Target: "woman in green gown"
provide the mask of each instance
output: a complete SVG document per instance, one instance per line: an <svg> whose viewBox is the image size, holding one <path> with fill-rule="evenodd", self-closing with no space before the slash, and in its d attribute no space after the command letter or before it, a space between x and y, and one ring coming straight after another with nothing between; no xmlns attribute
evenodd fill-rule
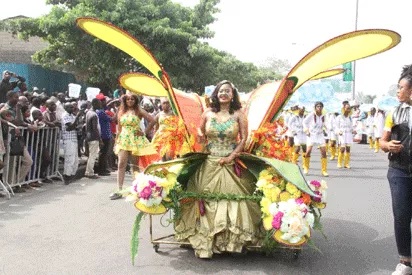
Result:
<svg viewBox="0 0 412 275"><path fill-rule="evenodd" d="M217 84L211 97L211 107L204 112L198 134L201 141L206 145L206 149L209 154L207 158L189 179L186 190L190 192L241 195L252 195L255 189L256 178L246 170L239 171L235 166L236 159L239 153L243 151L248 133L248 124L246 116L242 111L238 91L231 82L224 80ZM181 205L181 218L175 222L176 238L180 241L188 241L194 249L196 257L205 258L211 258L214 253L231 252L241 253L246 245L256 245L262 235L261 222L261 212L258 203L250 200L196 200Z"/></svg>

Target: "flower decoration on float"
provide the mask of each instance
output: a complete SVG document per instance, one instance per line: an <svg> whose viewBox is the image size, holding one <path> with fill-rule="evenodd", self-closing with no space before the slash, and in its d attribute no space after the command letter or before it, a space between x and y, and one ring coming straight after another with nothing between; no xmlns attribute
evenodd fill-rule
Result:
<svg viewBox="0 0 412 275"><path fill-rule="evenodd" d="M319 181L313 180L309 182L309 185L314 192L314 193L318 195L318 197L314 197L312 201L312 205L317 208L322 209L326 207L327 186L326 182L322 180L323 181Z"/></svg>
<svg viewBox="0 0 412 275"><path fill-rule="evenodd" d="M155 171L152 174L138 173L135 178L129 190L129 194L126 198L126 200L134 202L134 206L139 210L144 213L155 215L164 213L168 210L168 205L171 201L170 196L171 190L175 189L179 184L177 181L177 175L184 164L177 164L167 168L162 168Z"/></svg>
<svg viewBox="0 0 412 275"><path fill-rule="evenodd" d="M262 127L257 130L252 131L252 139L256 146L255 153L257 156L261 156L269 158L274 158L285 161L289 161L290 159L289 152L290 154L290 147L285 145L282 139L282 135L286 132L287 129L281 120L279 120L272 123L267 123Z"/></svg>
<svg viewBox="0 0 412 275"><path fill-rule="evenodd" d="M260 171L257 185L257 192L261 192L262 196L260 203L262 215L263 226L271 237L277 242L289 246L300 246L307 242L310 238L310 229L321 229L320 222L320 210L326 207L326 193L327 185L325 181L311 181L310 186L316 195L312 197L306 193L301 191L294 185L288 182L283 178L279 176L273 168L268 168Z"/></svg>
<svg viewBox="0 0 412 275"><path fill-rule="evenodd" d="M195 142L193 135L189 138L186 137L186 132L184 123L182 119L177 116L169 116L164 119L164 128L156 134L153 140L153 143L161 156L167 153L173 158L177 156L182 156L187 153L191 152Z"/></svg>

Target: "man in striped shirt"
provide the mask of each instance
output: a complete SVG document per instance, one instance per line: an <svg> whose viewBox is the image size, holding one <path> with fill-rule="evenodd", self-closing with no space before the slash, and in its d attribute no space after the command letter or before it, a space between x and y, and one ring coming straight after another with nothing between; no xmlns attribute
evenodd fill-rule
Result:
<svg viewBox="0 0 412 275"><path fill-rule="evenodd" d="M63 175L65 184L69 184L73 180L78 168L79 163L78 152L78 147L77 134L76 127L79 121L80 116L84 115L84 110L80 110L76 116L73 114L74 106L70 103L65 103L64 107L65 111L62 117L62 136L64 152L64 170Z"/></svg>

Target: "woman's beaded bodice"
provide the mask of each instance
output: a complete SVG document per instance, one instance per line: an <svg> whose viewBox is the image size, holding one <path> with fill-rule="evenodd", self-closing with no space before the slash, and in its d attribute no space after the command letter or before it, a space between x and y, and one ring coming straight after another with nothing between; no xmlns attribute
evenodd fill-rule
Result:
<svg viewBox="0 0 412 275"><path fill-rule="evenodd" d="M208 142L207 147L208 151L214 156L222 156L222 157L230 155L237 146L237 141L239 130L239 126L237 121L235 117L231 116L225 121L219 121L217 117L212 117L206 124L206 134Z"/></svg>

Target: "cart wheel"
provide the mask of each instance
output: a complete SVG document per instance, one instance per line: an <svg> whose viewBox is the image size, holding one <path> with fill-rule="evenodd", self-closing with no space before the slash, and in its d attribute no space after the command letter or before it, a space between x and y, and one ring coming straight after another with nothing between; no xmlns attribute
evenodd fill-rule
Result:
<svg viewBox="0 0 412 275"><path fill-rule="evenodd" d="M293 257L296 261L298 259L301 252L301 250L300 249L297 249L293 250Z"/></svg>
<svg viewBox="0 0 412 275"><path fill-rule="evenodd" d="M159 244L155 244L154 246L153 244L153 247L156 253L159 251Z"/></svg>

